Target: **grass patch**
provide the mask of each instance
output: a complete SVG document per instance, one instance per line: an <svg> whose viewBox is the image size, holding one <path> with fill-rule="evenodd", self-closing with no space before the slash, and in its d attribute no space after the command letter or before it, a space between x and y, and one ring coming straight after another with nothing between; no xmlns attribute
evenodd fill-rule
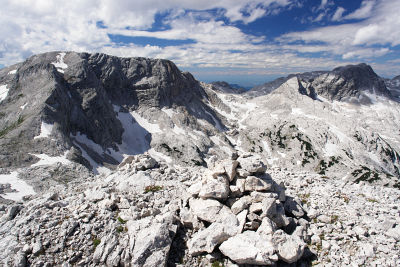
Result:
<svg viewBox="0 0 400 267"><path fill-rule="evenodd" d="M375 199L371 198L367 198L367 201L373 203L377 203L379 202Z"/></svg>
<svg viewBox="0 0 400 267"><path fill-rule="evenodd" d="M116 230L118 233L127 232L128 231L127 227L124 227L121 225L117 227Z"/></svg>
<svg viewBox="0 0 400 267"><path fill-rule="evenodd" d="M101 240L96 238L93 239L93 245L95 249L101 242Z"/></svg>
<svg viewBox="0 0 400 267"><path fill-rule="evenodd" d="M119 217L116 219L122 224L126 224L127 221L122 219L123 218Z"/></svg>
<svg viewBox="0 0 400 267"><path fill-rule="evenodd" d="M213 267L224 267L225 266L222 262L218 261L214 261L211 265Z"/></svg>
<svg viewBox="0 0 400 267"><path fill-rule="evenodd" d="M24 119L24 117L23 116L19 116L17 120L17 121L14 122L8 126L7 126L1 130L0 131L0 138L2 138L11 131L15 129L21 124L23 123Z"/></svg>
<svg viewBox="0 0 400 267"><path fill-rule="evenodd" d="M152 192L156 192L162 190L163 188L162 186L152 185L148 186L146 186L144 192L147 193Z"/></svg>
<svg viewBox="0 0 400 267"><path fill-rule="evenodd" d="M310 193L306 193L308 194L300 194L299 197L301 200L302 204L308 204L309 196L310 198Z"/></svg>

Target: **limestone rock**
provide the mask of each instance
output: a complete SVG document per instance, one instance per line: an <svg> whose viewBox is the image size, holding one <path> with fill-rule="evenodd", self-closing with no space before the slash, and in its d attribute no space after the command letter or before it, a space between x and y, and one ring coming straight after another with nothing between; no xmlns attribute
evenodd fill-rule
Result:
<svg viewBox="0 0 400 267"><path fill-rule="evenodd" d="M305 244L298 236L286 234L283 230L277 230L273 235L273 242L277 251L277 253L280 259L288 263L293 263L300 259L304 252Z"/></svg>
<svg viewBox="0 0 400 267"><path fill-rule="evenodd" d="M226 199L228 196L230 191L228 179L224 176L223 175L219 175L214 178L215 177L206 177L203 182L202 187L198 195L202 198Z"/></svg>
<svg viewBox="0 0 400 267"><path fill-rule="evenodd" d="M271 265L278 260L274 247L273 243L269 240L262 238L258 233L251 231L246 231L228 239L227 241L223 242L219 248L221 252L235 262L239 264Z"/></svg>
<svg viewBox="0 0 400 267"><path fill-rule="evenodd" d="M215 222L208 227L200 231L193 235L192 239L188 243L189 253L193 255L197 255L204 252L210 253L214 250L215 246L219 245L230 237L236 235L238 230L233 230L231 226L223 223Z"/></svg>
<svg viewBox="0 0 400 267"><path fill-rule="evenodd" d="M246 178L245 185L245 191L266 191L271 190L272 186L273 185L264 180L254 176L249 176Z"/></svg>
<svg viewBox="0 0 400 267"><path fill-rule="evenodd" d="M305 213L300 203L291 197L287 197L285 202L284 203L284 207L286 212L292 215L297 218L300 218L304 216L305 214Z"/></svg>
<svg viewBox="0 0 400 267"><path fill-rule="evenodd" d="M249 156L251 157L242 158L244 157L239 157L238 160L241 170L250 174L250 175L255 174L263 173L268 169L258 156Z"/></svg>
<svg viewBox="0 0 400 267"><path fill-rule="evenodd" d="M231 209L234 214L238 214L239 213L243 210L248 208L251 203L251 197L247 196L243 196L236 201L234 203L231 207Z"/></svg>

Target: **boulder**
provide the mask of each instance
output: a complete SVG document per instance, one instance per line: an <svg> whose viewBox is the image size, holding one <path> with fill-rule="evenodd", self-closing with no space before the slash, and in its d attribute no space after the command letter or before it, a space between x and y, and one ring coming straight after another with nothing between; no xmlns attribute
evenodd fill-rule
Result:
<svg viewBox="0 0 400 267"><path fill-rule="evenodd" d="M236 169L239 163L238 161L234 160L226 160L222 162L223 168L224 166L225 173L226 173L228 177L231 183L236 175Z"/></svg>
<svg viewBox="0 0 400 267"><path fill-rule="evenodd" d="M215 177L209 176L204 179L202 185L199 195L202 198L226 199L228 197L230 190L229 186L229 182L226 176L222 175L219 175Z"/></svg>
<svg viewBox="0 0 400 267"><path fill-rule="evenodd" d="M266 217L264 217L261 224L257 230L257 234L258 233L262 236L272 237L273 233L277 230L277 226L276 225L270 218Z"/></svg>
<svg viewBox="0 0 400 267"><path fill-rule="evenodd" d="M201 230L193 235L193 236L188 242L188 247L190 255L198 255L204 252L210 253L214 250L215 246L220 244L229 238L237 234L237 229L234 229L230 226L223 223L216 222L211 224L208 228Z"/></svg>
<svg viewBox="0 0 400 267"><path fill-rule="evenodd" d="M298 261L302 256L305 248L305 244L298 236L294 235L290 235L286 234L283 230L277 230L273 235L272 240L275 246L278 255L280 259L288 263L292 263Z"/></svg>
<svg viewBox="0 0 400 267"><path fill-rule="evenodd" d="M194 215L200 219L211 223L216 222L223 222L232 227L238 227L238 221L234 213L226 206L215 200L209 199L204 200L202 199L191 199L189 201L190 209Z"/></svg>
<svg viewBox="0 0 400 267"><path fill-rule="evenodd" d="M246 178L245 185L245 191L267 191L271 190L272 186L272 184L264 180L254 176L249 176Z"/></svg>
<svg viewBox="0 0 400 267"><path fill-rule="evenodd" d="M219 248L221 252L232 260L239 264L271 265L278 260L274 247L273 243L269 240L263 238L257 233L253 231L246 231L228 239L227 241L223 242Z"/></svg>
<svg viewBox="0 0 400 267"><path fill-rule="evenodd" d="M251 203L251 197L249 196L243 196L235 202L233 204L231 207L231 209L234 214L238 214L239 213L243 210L248 208Z"/></svg>
<svg viewBox="0 0 400 267"><path fill-rule="evenodd" d="M295 199L291 197L287 197L285 202L284 204L284 208L285 210L288 214L297 218L300 218L304 216L306 214L301 206L301 205L300 201L296 200Z"/></svg>
<svg viewBox="0 0 400 267"><path fill-rule="evenodd" d="M242 157L238 158L238 160L241 170L242 173L249 173L250 175L253 174L265 173L265 172L267 169L266 165L262 162L261 158L257 156L251 156L244 158Z"/></svg>
<svg viewBox="0 0 400 267"><path fill-rule="evenodd" d="M217 220L217 217L223 206L219 201L211 199L190 199L189 202L190 209L192 213L200 219L209 222L213 222Z"/></svg>

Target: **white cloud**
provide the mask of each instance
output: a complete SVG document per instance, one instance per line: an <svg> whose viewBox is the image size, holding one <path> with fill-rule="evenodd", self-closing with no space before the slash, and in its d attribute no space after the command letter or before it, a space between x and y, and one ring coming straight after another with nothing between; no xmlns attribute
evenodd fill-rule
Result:
<svg viewBox="0 0 400 267"><path fill-rule="evenodd" d="M327 5L328 4L328 0L321 0L321 3L319 7L318 6L318 10L324 9Z"/></svg>
<svg viewBox="0 0 400 267"><path fill-rule="evenodd" d="M19 61L33 54L56 50L71 50L75 51L100 52L121 56L139 56L171 59L181 67L208 67L241 68L251 73L283 73L319 69L329 69L341 64L339 60L331 59L330 54L340 55L347 60L380 55L391 52L389 48L385 49L362 47L377 43L395 45L400 41L399 35L400 27L396 10L400 10L399 1L384 0L378 2L366 22L320 28L312 31L290 33L281 37L282 45L265 44L266 37L247 34L235 27L233 22L250 23L264 16L275 14L284 8L288 9L302 2L295 0L206 0L198 1L176 0L73 0L67 1L45 0L0 0L2 11L0 33L0 64L8 65ZM116 44L109 38L109 34L116 34L134 37L150 37L173 40L193 40L193 43L176 46L159 47L154 45ZM163 21L165 28L157 31L150 30L155 20L156 14L168 14ZM332 1L322 0L318 7L326 9L316 19L322 20L332 6ZM299 56L297 52L306 53L324 53L319 57L309 58L305 56ZM347 16L366 16L367 12L356 11ZM291 41L304 40L304 45L292 45ZM101 28L95 24L101 20L106 28ZM325 45L315 45L314 42L323 42ZM222 15L227 22L218 20ZM218 9L212 14L209 9ZM374 31L371 25L379 27ZM343 18L343 11L338 18Z"/></svg>
<svg viewBox="0 0 400 267"><path fill-rule="evenodd" d="M342 20L342 16L345 11L347 11L344 8L340 7L338 7L335 12L333 16L332 17L332 21L338 21Z"/></svg>
<svg viewBox="0 0 400 267"><path fill-rule="evenodd" d="M400 1L396 0L383 0L376 4L374 11L370 18L360 22L354 23L350 23L334 26L321 27L310 31L298 32L294 32L282 35L278 40L294 49L298 49L298 45L289 45L297 41L302 41L306 44L320 43L317 46L323 51L330 52L337 55L345 55L344 58L358 57L362 54L353 51L370 51L372 56L378 56L384 53L388 53L390 50L389 44L392 47L400 44L400 21L398 13L400 9ZM385 46L382 51L376 50L364 50L375 45ZM364 53L365 57L368 54Z"/></svg>
<svg viewBox="0 0 400 267"><path fill-rule="evenodd" d="M261 17L271 13L278 8L290 5L293 0L206 0L198 1L176 0L72 0L68 1L46 0L0 0L2 11L0 18L0 64L8 65L20 61L30 55L53 50L67 50L96 52L103 51L107 46L118 50L116 45L109 38L108 34L123 34L129 36L150 36L169 39L193 39L200 42L231 43L254 42L263 40L252 36L248 36L235 27L225 25L221 22L215 21L214 15L205 10L220 9L219 13L224 15L231 21L241 21L245 23L250 23ZM165 20L170 29L163 32L152 33L147 31L154 23L156 14L161 14L166 12L170 13L169 20ZM185 15L184 8L200 12L209 16L207 21ZM106 28L100 28L95 25L100 20Z"/></svg>
<svg viewBox="0 0 400 267"><path fill-rule="evenodd" d="M370 17L372 15L373 9L376 3L376 0L365 0L361 3L361 7L353 12L345 16L344 19L362 19Z"/></svg>

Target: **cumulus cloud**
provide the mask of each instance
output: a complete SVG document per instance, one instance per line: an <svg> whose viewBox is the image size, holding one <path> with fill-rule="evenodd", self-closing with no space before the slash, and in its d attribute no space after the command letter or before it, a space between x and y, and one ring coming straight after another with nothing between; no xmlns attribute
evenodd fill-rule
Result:
<svg viewBox="0 0 400 267"><path fill-rule="evenodd" d="M329 57L329 53L340 55L347 60L386 53L390 53L390 49L360 47L376 44L379 36L381 44L397 45L400 40L399 36L400 26L395 9L399 10L399 1L381 0L368 12L369 1L364 1L359 10L349 14L346 18L357 18L368 17L365 22L320 28L312 31L290 33L279 38L280 44L273 42L265 43L268 37L251 35L242 31L234 25L251 23L262 17L279 13L281 10L299 6L301 2L297 0L206 0L198 1L176 0L72 0L68 1L46 0L0 0L2 11L0 33L0 64L8 65L20 61L33 54L56 50L71 50L75 51L100 52L121 56L140 56L171 59L181 67L205 67L238 68L246 69L250 73L283 73L310 70L317 68L329 69L340 64L340 60ZM191 40L191 42L173 46L139 45L132 43L114 43L110 35L121 35L127 37L148 37L171 40ZM322 0L318 7L322 13L316 19L321 20L328 15L327 10L332 8L332 1ZM321 56L309 58L298 53L326 53ZM153 28L157 17L163 17L161 23L163 27ZM298 39L306 43L293 45ZM316 45L312 42L323 42L325 45ZM343 19L343 10L338 17Z"/></svg>
<svg viewBox="0 0 400 267"><path fill-rule="evenodd" d="M286 44L295 50L300 48L298 45L290 45L294 42L301 41L308 44L318 43L317 47L322 51L330 52L334 54L343 56L346 59L363 56L373 57L382 55L390 52L390 48L400 44L400 21L398 15L398 10L400 10L400 1L394 0L383 0L376 4L372 15L363 21L355 23L347 23L334 26L321 27L310 31L298 32L294 32L282 35L278 40L282 43Z"/></svg>
<svg viewBox="0 0 400 267"><path fill-rule="evenodd" d="M23 0L19 1L5 0L0 0L2 11L0 33L0 64L12 64L32 54L53 50L66 50L100 52L105 50L119 52L118 46L110 40L109 34L121 34L129 36L144 36L168 39L193 39L200 42L237 43L258 41L256 37L245 35L237 28L215 20L207 10L218 9L230 22L239 21L246 23L250 23L280 7L288 6L292 0L207 0L197 1L175 0L135 0L80 0L63 1L49 0ZM170 14L169 18L165 20L167 30L153 33L147 30L152 28L157 14ZM206 21L185 15L185 9L202 12L210 16ZM101 22L103 27L98 27L97 22ZM149 48L143 47L144 54Z"/></svg>

